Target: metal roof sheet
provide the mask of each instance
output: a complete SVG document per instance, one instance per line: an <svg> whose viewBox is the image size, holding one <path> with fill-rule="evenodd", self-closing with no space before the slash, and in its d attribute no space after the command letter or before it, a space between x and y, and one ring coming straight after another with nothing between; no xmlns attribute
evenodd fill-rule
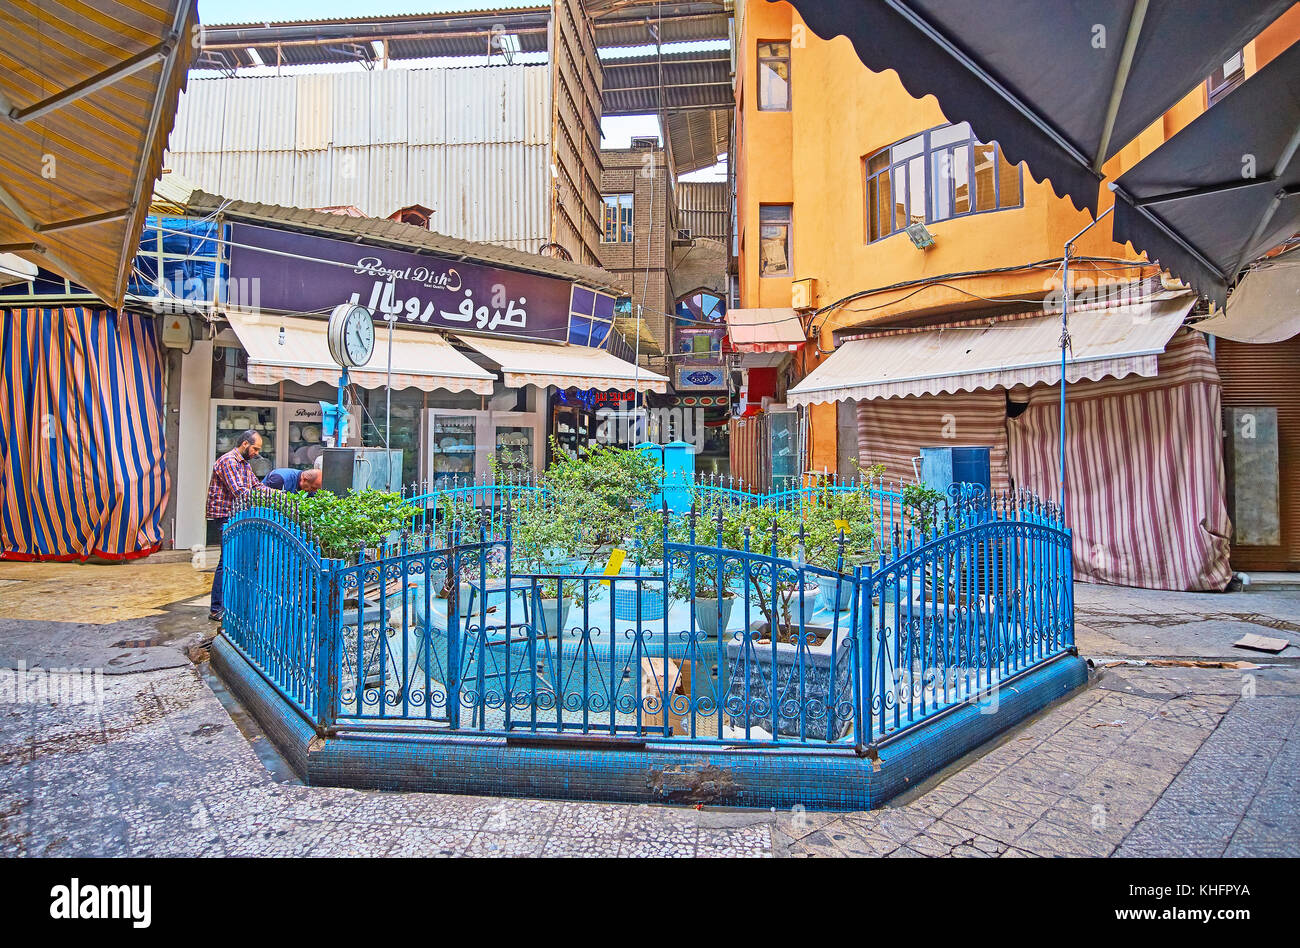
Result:
<svg viewBox="0 0 1300 948"><path fill-rule="evenodd" d="M616 293L620 292L612 274L597 268L488 243L471 241L451 237L408 224L379 218L358 218L319 211L227 199L198 190L191 194L185 206L189 213L204 215L220 211L230 219L281 225L291 229L314 233L372 240L408 250L423 251L474 260L498 266L567 279L594 288Z"/></svg>

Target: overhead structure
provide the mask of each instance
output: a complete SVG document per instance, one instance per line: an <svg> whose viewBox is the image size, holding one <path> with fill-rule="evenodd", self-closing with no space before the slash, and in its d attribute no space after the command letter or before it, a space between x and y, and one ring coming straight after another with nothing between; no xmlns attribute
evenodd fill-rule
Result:
<svg viewBox="0 0 1300 948"><path fill-rule="evenodd" d="M1300 230L1300 42L1291 46L1116 180L1115 239L1129 242L1223 307L1228 303L1228 289L1245 267ZM1297 301L1293 295L1289 304L1294 311Z"/></svg>
<svg viewBox="0 0 1300 948"><path fill-rule="evenodd" d="M141 0L113 5L112 15L101 13L95 5L51 0L38 4L8 4L0 24L0 253L12 253L63 275L115 307L121 304L149 202L193 49L190 29L198 24L196 0Z"/></svg>
<svg viewBox="0 0 1300 948"><path fill-rule="evenodd" d="M728 150L733 99L731 76L729 5L721 2L656 3L643 0L581 0L593 26L603 74L602 107L603 115L660 115L679 174L714 165ZM522 4L492 12L480 11L273 23L206 25L194 67L232 73L239 68L313 65L327 63L361 63L368 68L381 68L387 61L453 57L483 57L484 61L508 62L515 54L546 54L550 3ZM683 43L714 47L666 53L657 47Z"/></svg>
<svg viewBox="0 0 1300 948"><path fill-rule="evenodd" d="M1025 0L973 3L968 0L790 0L808 27L825 39L845 34L866 66L873 71L895 70L907 91L917 99L932 94L951 121L969 121L979 140L997 142L1011 163L1026 162L1033 177L1049 179L1056 192L1096 215L1103 164L1293 4L1291 0L1107 0L1069 4Z"/></svg>

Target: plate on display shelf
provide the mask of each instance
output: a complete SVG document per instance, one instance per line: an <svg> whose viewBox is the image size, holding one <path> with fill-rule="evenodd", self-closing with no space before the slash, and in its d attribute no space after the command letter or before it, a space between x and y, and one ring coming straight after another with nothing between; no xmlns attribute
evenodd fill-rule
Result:
<svg viewBox="0 0 1300 948"><path fill-rule="evenodd" d="M273 462L269 459L263 456L259 456L251 460L250 465L254 473L259 479L265 477L273 468Z"/></svg>
<svg viewBox="0 0 1300 948"><path fill-rule="evenodd" d="M291 441L298 441L302 440L301 435L301 425L292 422L289 427L289 437Z"/></svg>

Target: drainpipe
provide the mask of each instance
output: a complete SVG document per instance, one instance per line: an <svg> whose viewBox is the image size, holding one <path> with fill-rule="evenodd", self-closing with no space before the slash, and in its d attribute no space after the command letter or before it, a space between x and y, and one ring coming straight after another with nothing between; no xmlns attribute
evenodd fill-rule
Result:
<svg viewBox="0 0 1300 948"><path fill-rule="evenodd" d="M1070 298L1069 260L1077 240L1114 210L1114 203L1110 207L1065 243L1063 250L1063 284L1061 350L1061 367L1059 425L1059 503L1062 526L1065 526L1066 479L1065 448L1066 361L1067 351L1070 344L1068 325L1068 318Z"/></svg>

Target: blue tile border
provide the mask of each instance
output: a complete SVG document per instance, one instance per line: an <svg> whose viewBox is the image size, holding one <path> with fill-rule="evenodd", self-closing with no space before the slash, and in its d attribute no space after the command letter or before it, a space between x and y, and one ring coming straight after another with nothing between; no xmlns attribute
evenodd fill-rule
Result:
<svg viewBox="0 0 1300 948"><path fill-rule="evenodd" d="M1072 692L1087 682L1087 663L1068 653L1002 686L996 703L989 699L959 708L881 746L876 760L850 753L663 747L592 749L449 733L445 735L350 730L324 738L221 636L211 648L212 666L308 784L357 788L648 803L670 803L833 810L861 810L877 807L1012 726Z"/></svg>

